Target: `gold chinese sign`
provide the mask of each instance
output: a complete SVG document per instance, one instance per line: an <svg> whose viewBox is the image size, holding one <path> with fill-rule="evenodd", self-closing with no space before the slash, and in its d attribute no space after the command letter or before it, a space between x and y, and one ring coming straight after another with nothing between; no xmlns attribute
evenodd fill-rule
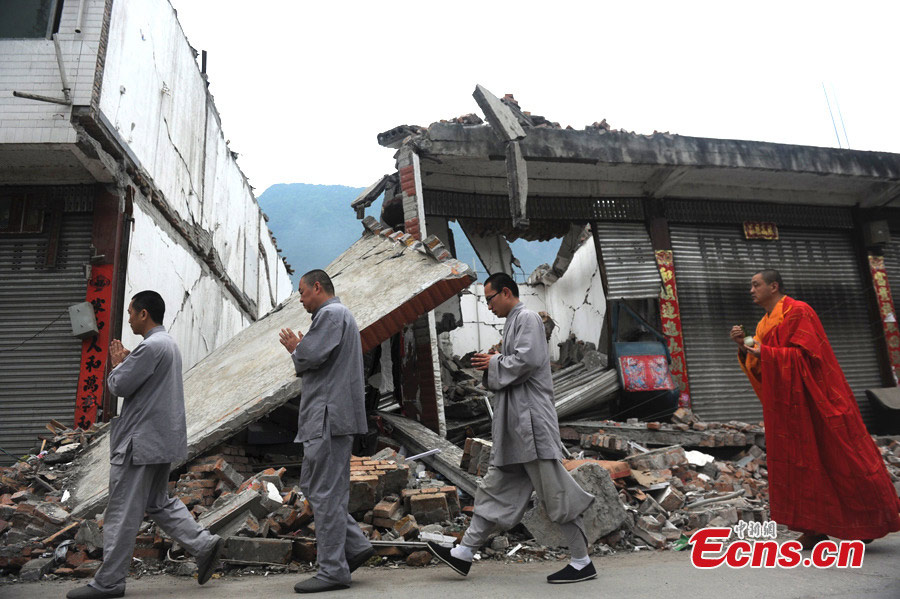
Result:
<svg viewBox="0 0 900 599"><path fill-rule="evenodd" d="M666 337L671 358L670 370L672 378L680 391L679 402L679 407L690 407L690 392L686 367L681 319L676 286L673 254L672 250L656 250L655 255L662 282L662 289L660 295L660 313L663 333Z"/></svg>
<svg viewBox="0 0 900 599"><path fill-rule="evenodd" d="M900 376L900 330L898 326L891 293L884 265L884 258L870 253L868 257L872 280L879 308L880 318L894 378L894 383L898 385L898 376Z"/></svg>
<svg viewBox="0 0 900 599"><path fill-rule="evenodd" d="M777 224L769 222L754 222L744 221L743 226L745 239L752 240L778 240L779 236Z"/></svg>

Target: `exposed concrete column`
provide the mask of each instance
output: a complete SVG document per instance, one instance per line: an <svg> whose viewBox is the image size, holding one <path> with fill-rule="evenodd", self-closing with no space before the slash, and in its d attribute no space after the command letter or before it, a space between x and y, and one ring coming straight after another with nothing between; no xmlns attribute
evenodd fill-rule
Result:
<svg viewBox="0 0 900 599"><path fill-rule="evenodd" d="M586 226L582 223L572 223L567 234L563 237L556 257L554 261L550 272L543 276L543 281L547 284L551 284L564 275L567 270L576 251L580 245L582 240L586 235Z"/></svg>
<svg viewBox="0 0 900 599"><path fill-rule="evenodd" d="M486 119L494 132L506 145L506 161L508 190L510 203L510 214L513 226L525 228L529 225L526 208L527 203L528 183L526 164L519 141L526 137L526 133L513 110L481 85L477 85L473 95L480 108L484 111Z"/></svg>
<svg viewBox="0 0 900 599"><path fill-rule="evenodd" d="M410 403L417 408L417 417L422 423L442 436L446 434L446 430L439 355L437 351L437 334L434 310L425 315L420 316L412 327L413 331L415 358L405 363L415 368L416 377L403 377L403 394L404 404ZM397 159L397 166L400 178L404 225L405 232L420 241L427 237L419 156L408 146L402 146L398 152Z"/></svg>
<svg viewBox="0 0 900 599"><path fill-rule="evenodd" d="M508 243L504 237L498 234L482 235L476 232L473 222L459 218L459 224L488 273L493 274L497 272L503 272L512 276L513 272L512 266L518 262L513 255Z"/></svg>

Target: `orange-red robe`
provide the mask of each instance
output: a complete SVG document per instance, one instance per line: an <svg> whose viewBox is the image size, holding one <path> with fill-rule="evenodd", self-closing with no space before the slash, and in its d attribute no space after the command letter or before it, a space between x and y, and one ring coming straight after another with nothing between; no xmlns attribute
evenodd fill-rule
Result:
<svg viewBox="0 0 900 599"><path fill-rule="evenodd" d="M834 355L818 316L808 304L785 296L757 328L757 341L761 343L761 358L748 354L740 361L762 404L765 424L770 511L772 519L796 531L825 534L842 539L873 539L900 530L900 501L878 450L864 425L854 396Z"/></svg>

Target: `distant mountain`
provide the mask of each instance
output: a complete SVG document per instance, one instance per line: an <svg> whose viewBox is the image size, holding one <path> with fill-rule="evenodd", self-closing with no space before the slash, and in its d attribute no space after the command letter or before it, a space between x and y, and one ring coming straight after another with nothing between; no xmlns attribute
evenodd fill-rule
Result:
<svg viewBox="0 0 900 599"><path fill-rule="evenodd" d="M337 185L292 184L274 184L258 197L259 205L269 218L268 224L288 262L295 271L291 278L295 286L299 281L299 277L309 270L326 266L360 237L364 228L349 205L364 189ZM511 244L514 255L521 261L524 274L516 272L516 280L523 280L541 263L553 263L560 241L536 242L517 240ZM458 259L472 265L476 260L474 251L457 223L451 223ZM376 217L380 214L382 199L378 198L365 212ZM477 266L480 281L484 279L484 268L479 262Z"/></svg>

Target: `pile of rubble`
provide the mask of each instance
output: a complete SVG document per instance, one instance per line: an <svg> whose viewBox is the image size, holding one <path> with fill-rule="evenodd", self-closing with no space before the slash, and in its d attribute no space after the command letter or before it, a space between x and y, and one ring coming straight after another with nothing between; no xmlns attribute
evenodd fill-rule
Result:
<svg viewBox="0 0 900 599"><path fill-rule="evenodd" d="M682 548L693 531L708 526L732 526L740 522L765 522L768 518L767 476L764 431L759 424L702 422L683 408L674 414L673 423L596 421L561 422L561 437L572 458L563 462L574 478L597 499L585 515L585 525L594 555L620 550ZM473 481L487 472L491 447L490 439L468 436L459 448L428 431L404 436L397 427L385 426L381 440L393 444L372 456L351 458L349 511L377 550L370 564L403 562L412 567L430 563L425 540L450 545L460 540L472 514ZM316 557L314 513L299 487L298 467L267 468L250 475L255 466L240 445L223 445L176 470L169 491L181 499L203 526L227 539L222 557L226 570L238 573L275 569L313 570ZM103 518L74 519L65 508L67 463L104 430L74 431L53 422L49 428L55 434L39 452L0 470L0 574L23 580L65 576L89 577L100 567ZM493 537L481 557L520 561L552 559L566 554L561 537L538 503L527 512L521 526ZM193 561L152 522L143 523L134 550L136 567L190 576L197 571ZM900 439L885 437L876 439L896 486L900 492ZM471 376L456 379L474 387ZM389 416L395 425L405 419ZM444 447L440 454L427 447ZM403 456L421 450L425 455Z"/></svg>

